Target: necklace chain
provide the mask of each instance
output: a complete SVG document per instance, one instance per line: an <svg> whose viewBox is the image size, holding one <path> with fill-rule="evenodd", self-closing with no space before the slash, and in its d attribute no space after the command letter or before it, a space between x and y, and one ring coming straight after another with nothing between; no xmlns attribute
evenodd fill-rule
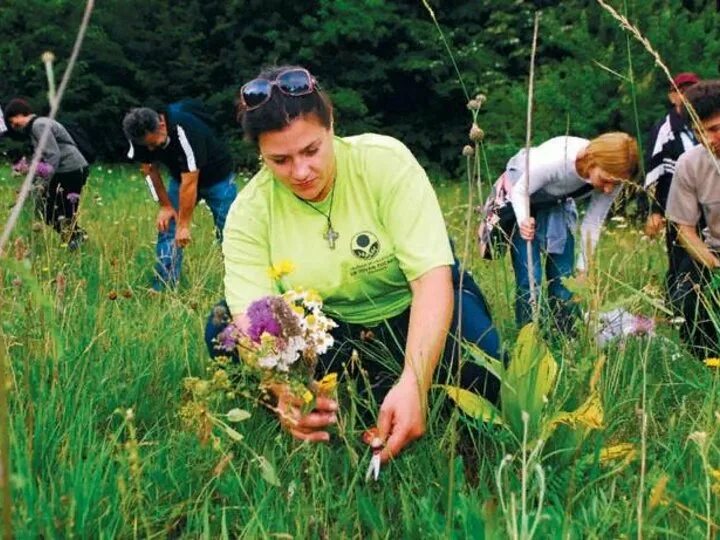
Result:
<svg viewBox="0 0 720 540"><path fill-rule="evenodd" d="M336 246L335 242L339 238L339 234L334 229L332 223L332 212L334 199L336 178L333 181L330 197L330 202L329 209L327 214L306 200L299 197L297 198L312 209L325 217L327 221L327 227L326 231L323 235L323 238L328 241L329 248L334 250Z"/></svg>

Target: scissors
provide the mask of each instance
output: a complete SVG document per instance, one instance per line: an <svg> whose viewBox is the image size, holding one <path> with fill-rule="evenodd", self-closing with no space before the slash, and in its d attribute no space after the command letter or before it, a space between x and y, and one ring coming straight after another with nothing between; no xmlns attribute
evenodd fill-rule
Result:
<svg viewBox="0 0 720 540"><path fill-rule="evenodd" d="M381 459L380 455L385 445L385 443L379 435L378 429L375 426L366 430L363 434L362 438L364 443L371 447L372 455L365 477L366 482L372 478L373 480L377 481L379 476L381 464Z"/></svg>

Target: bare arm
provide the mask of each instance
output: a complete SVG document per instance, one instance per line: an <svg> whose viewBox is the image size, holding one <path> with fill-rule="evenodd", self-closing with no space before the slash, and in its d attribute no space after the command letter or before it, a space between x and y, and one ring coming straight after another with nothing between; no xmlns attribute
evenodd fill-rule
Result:
<svg viewBox="0 0 720 540"><path fill-rule="evenodd" d="M190 242L191 238L190 227L192 215L194 209L197 201L197 191L198 187L199 171L194 171L181 173L181 179L179 195L179 205L176 234L175 238L176 244L180 247L186 247Z"/></svg>
<svg viewBox="0 0 720 540"><path fill-rule="evenodd" d="M678 224L678 238L681 244L691 256L696 261L711 269L720 268L720 261L709 249L699 236L695 226L682 224Z"/></svg>
<svg viewBox="0 0 720 540"><path fill-rule="evenodd" d="M407 340L405 351L405 365L400 377L385 399L381 407L378 427L381 438L387 438L387 443L380 458L385 461L397 455L407 445L424 434L428 391L431 385L433 374L443 350L451 321L454 301L451 271L448 265L432 269L410 283L412 299Z"/></svg>
<svg viewBox="0 0 720 540"><path fill-rule="evenodd" d="M185 172L181 173L181 178L179 199L178 220L178 227L189 227L194 209L197 201L199 171L193 171L191 172Z"/></svg>
<svg viewBox="0 0 720 540"><path fill-rule="evenodd" d="M143 163L140 168L143 174L150 177L154 188L158 197L159 206L165 206L172 207L168 194L157 167L151 163Z"/></svg>
<svg viewBox="0 0 720 540"><path fill-rule="evenodd" d="M144 175L149 176L158 197L158 202L160 206L156 219L156 226L158 231L163 232L167 230L172 219L176 219L176 211L169 198L168 194L157 167L150 163L142 163L141 170Z"/></svg>

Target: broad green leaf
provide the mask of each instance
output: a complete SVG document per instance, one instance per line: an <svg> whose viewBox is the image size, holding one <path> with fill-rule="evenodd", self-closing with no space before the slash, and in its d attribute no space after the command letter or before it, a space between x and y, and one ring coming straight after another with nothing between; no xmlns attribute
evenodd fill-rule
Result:
<svg viewBox="0 0 720 540"><path fill-rule="evenodd" d="M446 385L436 385L446 391L448 396L453 400L464 413L473 418L481 420L485 422L491 422L499 425L503 425L501 415L497 408L481 396L467 390L457 387Z"/></svg>
<svg viewBox="0 0 720 540"><path fill-rule="evenodd" d="M501 394L503 418L518 439L522 439L523 431L522 412L526 411L529 416L528 435L531 440L539 434L541 418L544 406L553 388L558 369L557 364L539 334L534 324L531 323L522 328L514 348L510 364L504 374L502 381Z"/></svg>
<svg viewBox="0 0 720 540"><path fill-rule="evenodd" d="M235 423L243 421L251 417L251 413L245 410L237 408L228 411L226 416L228 421Z"/></svg>
<svg viewBox="0 0 720 540"><path fill-rule="evenodd" d="M475 344L470 342L465 341L463 344L463 349L470 354L470 361L482 367L499 379L502 379L504 368L502 361L493 358Z"/></svg>
<svg viewBox="0 0 720 540"><path fill-rule="evenodd" d="M274 486L280 486L281 484L274 467L266 457L262 456L258 456L257 460L258 460L261 471L262 478L268 483Z"/></svg>

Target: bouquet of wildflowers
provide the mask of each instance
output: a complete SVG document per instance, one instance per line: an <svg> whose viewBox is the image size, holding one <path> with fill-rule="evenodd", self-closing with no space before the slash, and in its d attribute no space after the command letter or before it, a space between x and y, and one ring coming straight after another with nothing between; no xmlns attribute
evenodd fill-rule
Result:
<svg viewBox="0 0 720 540"><path fill-rule="evenodd" d="M52 175L54 171L52 165L43 161L39 161L35 173L35 178L43 180L49 179ZM30 169L30 162L24 157L23 157L12 166L12 172L17 175L26 175Z"/></svg>
<svg viewBox="0 0 720 540"><path fill-rule="evenodd" d="M228 352L237 351L244 368L259 379L260 389L268 389L278 385L288 385L293 395L301 398L310 407L320 388L313 378L318 357L328 351L335 341L329 331L338 325L322 312L322 298L313 290L290 290L280 295L268 296L258 299L249 306L246 312L249 323L245 333L232 323L218 335L218 346Z"/></svg>
<svg viewBox="0 0 720 540"><path fill-rule="evenodd" d="M252 303L246 311L248 326L242 330L231 322L216 338L216 347L228 352L228 356L216 356L208 369L210 378L188 377L183 380L188 399L180 410L180 418L188 428L196 429L201 441L212 441L213 447L220 447L221 439L213 432L216 428L236 442L242 444L243 435L229 425L249 418L252 414L242 409L234 408L225 413L216 412L226 400L233 402L240 396L273 408L257 395L258 388L264 393L279 386L286 386L304 409L311 410L317 396L328 395L335 389L337 374L329 374L319 381L313 380L318 357L333 347L334 341L330 331L337 324L322 313L322 300L315 291L294 289L278 295L265 296ZM269 269L270 278L280 283L283 276L294 269L291 263L285 262ZM219 306L214 314L218 324L228 320L229 313ZM261 469L271 477L268 461L258 455ZM231 361L236 352L240 362Z"/></svg>

